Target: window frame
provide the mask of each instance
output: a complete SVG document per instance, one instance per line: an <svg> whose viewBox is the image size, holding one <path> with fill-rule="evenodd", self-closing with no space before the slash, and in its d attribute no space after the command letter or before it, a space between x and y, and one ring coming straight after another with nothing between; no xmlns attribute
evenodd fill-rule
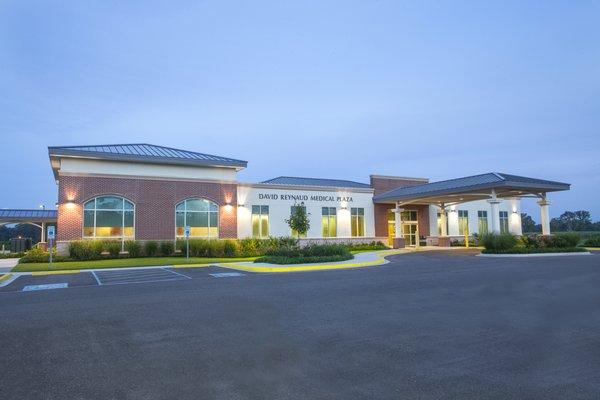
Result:
<svg viewBox="0 0 600 400"><path fill-rule="evenodd" d="M176 203L173 208L174 212L175 226L175 240L186 239L185 232L185 228L187 226L187 214L190 213L199 214L206 213L208 225L206 227L208 234L207 236L194 236L190 234L189 239L204 239L211 240L220 238L220 205L216 202L210 199L201 197L189 197L191 198L186 198ZM187 210L187 202L193 200L208 201L208 211L203 211ZM183 211L184 219L183 223L184 235L178 235L177 214L181 212L176 209L182 203L184 204L184 209ZM211 219L211 213L216 213L216 223L217 233L214 237L210 235L211 229L212 227L210 223ZM215 211L210 210L213 203L216 207Z"/></svg>
<svg viewBox="0 0 600 400"><path fill-rule="evenodd" d="M461 236L470 235L469 222L469 215L468 210L457 210L459 235ZM465 231L465 227L466 229L466 234Z"/></svg>
<svg viewBox="0 0 600 400"><path fill-rule="evenodd" d="M322 206L321 209L321 236L324 238L334 238L338 237L337 232L337 207ZM327 235L325 235L325 227L324 223L327 219ZM332 225L332 218L334 223L333 224L334 233L335 234L331 235ZM327 214L324 214L325 210L327 210ZM333 214L331 213L333 210Z"/></svg>
<svg viewBox="0 0 600 400"><path fill-rule="evenodd" d="M270 237L270 209L269 205L251 205L251 224L252 236L253 238L264 239ZM254 217L256 214L258 217L258 231L259 235L254 235ZM262 223L265 216L266 218L267 233L265 237L262 233ZM258 206L259 213L257 214L254 213L254 208ZM262 212L266 207L266 214Z"/></svg>
<svg viewBox="0 0 600 400"><path fill-rule="evenodd" d="M509 233L509 228L510 230L509 223L509 216L508 211L499 211L499 225L500 233L502 234Z"/></svg>
<svg viewBox="0 0 600 400"><path fill-rule="evenodd" d="M350 222L351 226L350 235L352 237L365 237L365 211L364 207L351 207L350 212ZM353 231L356 228L357 235L353 235ZM358 224L360 219L362 219L362 224ZM362 214L359 214L359 210L362 210ZM356 214L353 213L356 209ZM362 235L357 233L362 232ZM356 219L356 223L354 222Z"/></svg>
<svg viewBox="0 0 600 400"><path fill-rule="evenodd" d="M478 219L478 226L477 224L478 230L478 234L481 235L489 233L489 222L487 212L487 210L479 210L477 211ZM485 231L482 231L482 224L485 220Z"/></svg>
<svg viewBox="0 0 600 400"><path fill-rule="evenodd" d="M135 240L136 236L136 204L124 196L116 194L104 194L95 196L87 200L82 203L82 218L81 227L82 225L81 238L84 240L119 240L123 242L126 240ZM119 236L97 236L97 212L100 211L121 212L121 231L123 233ZM122 202L121 208L117 209L97 208L98 200L100 198L112 198L119 198ZM89 236L85 235L85 215L86 211L93 211L93 235ZM133 233L130 237L125 235L125 212L132 212L132 229ZM86 203L94 202L93 208L86 208ZM125 207L126 203L131 204L132 208L127 210Z"/></svg>

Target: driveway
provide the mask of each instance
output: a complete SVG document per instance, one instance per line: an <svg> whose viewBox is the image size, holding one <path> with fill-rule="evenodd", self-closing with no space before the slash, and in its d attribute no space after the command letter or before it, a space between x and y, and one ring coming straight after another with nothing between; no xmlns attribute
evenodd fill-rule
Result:
<svg viewBox="0 0 600 400"><path fill-rule="evenodd" d="M600 255L533 259L485 259L453 250L393 256L389 264L372 268L283 274L219 274L220 269L200 269L181 271L191 278L133 284L93 285L93 279L67 289L0 293L0 388L3 398L52 399L407 399L512 399L595 399L600 391Z"/></svg>

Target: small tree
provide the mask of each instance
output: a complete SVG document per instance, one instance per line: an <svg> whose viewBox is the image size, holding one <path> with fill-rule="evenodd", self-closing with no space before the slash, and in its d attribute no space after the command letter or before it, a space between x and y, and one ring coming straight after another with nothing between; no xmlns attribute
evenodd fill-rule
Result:
<svg viewBox="0 0 600 400"><path fill-rule="evenodd" d="M285 221L290 227L293 232L295 232L298 238L306 234L310 227L310 222L308 218L308 214L306 213L306 209L303 202L299 205L295 205L291 211L290 218L285 220Z"/></svg>

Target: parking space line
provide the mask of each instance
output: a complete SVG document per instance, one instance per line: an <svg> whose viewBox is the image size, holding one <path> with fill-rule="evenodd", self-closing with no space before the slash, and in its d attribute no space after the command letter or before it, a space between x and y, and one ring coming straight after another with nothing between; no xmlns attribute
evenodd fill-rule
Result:
<svg viewBox="0 0 600 400"><path fill-rule="evenodd" d="M163 270L167 271L180 276L184 277L188 279L192 279L192 278L186 275L172 270L168 270L163 268Z"/></svg>
<svg viewBox="0 0 600 400"><path fill-rule="evenodd" d="M94 271L90 271L92 275L95 279L99 286L103 285Z"/></svg>

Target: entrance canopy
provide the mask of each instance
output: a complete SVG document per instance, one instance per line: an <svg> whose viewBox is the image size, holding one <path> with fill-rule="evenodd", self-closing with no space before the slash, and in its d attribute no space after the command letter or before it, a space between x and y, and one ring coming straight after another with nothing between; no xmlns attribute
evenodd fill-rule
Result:
<svg viewBox="0 0 600 400"><path fill-rule="evenodd" d="M19 223L30 223L34 224L49 223L56 223L57 219L57 211L55 210L8 209L0 209L0 225Z"/></svg>
<svg viewBox="0 0 600 400"><path fill-rule="evenodd" d="M495 198L532 197L545 198L547 192L570 190L570 184L559 182L525 177L500 173L487 173L479 175L411 186L401 187L375 196L373 202L403 205L408 204L435 204L443 207L449 205L471 201Z"/></svg>

